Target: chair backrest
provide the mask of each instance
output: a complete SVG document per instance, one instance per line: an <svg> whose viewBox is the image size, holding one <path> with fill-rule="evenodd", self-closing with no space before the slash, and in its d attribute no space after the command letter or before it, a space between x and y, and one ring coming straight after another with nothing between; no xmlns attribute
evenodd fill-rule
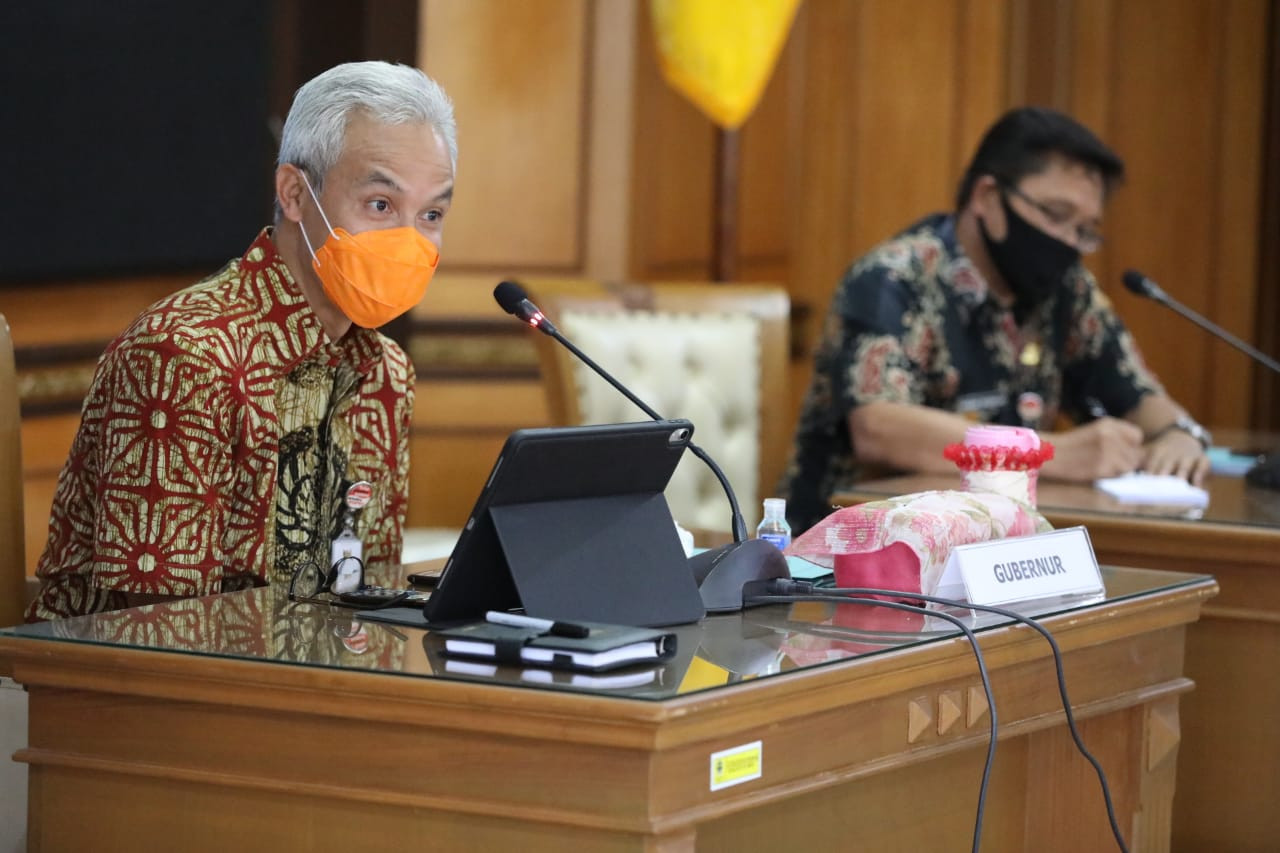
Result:
<svg viewBox="0 0 1280 853"><path fill-rule="evenodd" d="M21 419L12 340L7 320L0 314L0 541L3 545L0 549L0 625L7 626L21 623L25 603L26 581L26 565L24 545L23 480L21 446Z"/></svg>
<svg viewBox="0 0 1280 853"><path fill-rule="evenodd" d="M782 287L761 284L739 285L685 282L611 284L580 280L531 279L526 281L534 300L568 338L663 416L688 418L695 426L694 440L722 467L734 489L748 525L754 527L761 515L761 498L771 493L785 460L789 438L785 386L788 361L789 299ZM555 423L567 425L644 419L645 415L550 337L537 335L539 356L550 415ZM700 460L687 456L666 492L675 518L690 529L728 532L729 506L716 479Z"/></svg>

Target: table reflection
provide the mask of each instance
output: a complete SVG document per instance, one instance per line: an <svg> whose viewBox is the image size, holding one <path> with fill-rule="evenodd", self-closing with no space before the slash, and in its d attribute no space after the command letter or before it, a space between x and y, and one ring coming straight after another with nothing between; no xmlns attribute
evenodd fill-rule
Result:
<svg viewBox="0 0 1280 853"><path fill-rule="evenodd" d="M676 635L676 656L663 664L594 675L461 662L444 657L442 639L428 631L416 610L402 615L403 625L379 621L387 616L322 604L290 601L283 587L267 587L0 630L6 637L52 640L421 677L470 681L540 689L580 690L641 699L662 699L959 636L959 629L928 611L910 613L834 599L767 605L668 629ZM1204 576L1136 569L1103 568L1106 595L1043 599L1007 608L1029 616L1041 616L1200 582ZM977 631L1009 623L1007 618L962 607L946 610Z"/></svg>
<svg viewBox="0 0 1280 853"><path fill-rule="evenodd" d="M26 626L31 633L46 631L53 638L125 646L357 669L383 670L399 668L407 635L392 626L357 619L353 609L318 603L290 601L283 584L231 593L186 599Z"/></svg>
<svg viewBox="0 0 1280 853"><path fill-rule="evenodd" d="M1210 496L1206 507L1129 503L1125 503L1088 484L1065 483L1041 479L1037 488L1038 509L1047 516L1064 513L1121 518L1188 520L1210 523L1280 528L1280 492L1251 486L1240 478L1213 476L1204 485ZM833 505L845 506L881 498L932 490L960 489L959 477L934 474L910 474L855 483L847 490L832 496Z"/></svg>

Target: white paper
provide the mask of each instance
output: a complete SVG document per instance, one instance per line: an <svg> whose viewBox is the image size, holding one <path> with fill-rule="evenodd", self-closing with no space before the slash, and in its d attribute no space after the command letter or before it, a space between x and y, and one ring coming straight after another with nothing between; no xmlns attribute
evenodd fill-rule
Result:
<svg viewBox="0 0 1280 853"><path fill-rule="evenodd" d="M1118 477L1096 480L1095 486L1123 503L1196 507L1206 507L1210 498L1206 490L1192 485L1183 478L1172 475L1156 475L1138 472Z"/></svg>
<svg viewBox="0 0 1280 853"><path fill-rule="evenodd" d="M593 668L602 668L632 662L660 662L662 649L658 640L646 640L598 652L541 647L526 645L520 648L521 661L533 663L552 663L557 656L570 658L575 665ZM496 653L495 643L485 640L472 640L449 638L445 641L447 651L462 655L471 655L479 657L494 657Z"/></svg>

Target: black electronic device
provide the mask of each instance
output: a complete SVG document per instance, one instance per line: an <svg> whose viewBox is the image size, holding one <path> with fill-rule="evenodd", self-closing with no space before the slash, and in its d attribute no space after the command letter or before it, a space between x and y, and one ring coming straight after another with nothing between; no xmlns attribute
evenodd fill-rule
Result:
<svg viewBox="0 0 1280 853"><path fill-rule="evenodd" d="M1245 474L1245 481L1251 485L1280 491L1280 453L1261 456L1256 464L1251 467Z"/></svg>
<svg viewBox="0 0 1280 853"><path fill-rule="evenodd" d="M403 606L423 606L428 599L426 594L407 589L399 589L376 586L363 586L353 591L337 594L338 602L346 606L368 608Z"/></svg>
<svg viewBox="0 0 1280 853"><path fill-rule="evenodd" d="M779 575L779 552L770 553L756 546L757 540L748 539L746 527L736 496L725 474L703 449L690 441L688 449L712 470L726 495L731 507L731 526L734 542L690 559L690 568L698 584L704 607L708 612L723 612L741 609L748 584L755 585L777 577L791 577L783 559ZM495 289L494 298L504 310L541 332L553 338L656 422L663 420L660 415L566 338L529 298L524 288L514 281L502 281ZM739 579L742 585L735 589L728 588Z"/></svg>
<svg viewBox="0 0 1280 853"><path fill-rule="evenodd" d="M566 637L552 632L497 623L488 620L470 622L436 631L446 642L445 655L517 666L534 666L590 672L603 672L627 666L661 663L674 658L677 647L676 634L665 628L647 628L599 623L570 623L583 629L580 636Z"/></svg>
<svg viewBox="0 0 1280 853"><path fill-rule="evenodd" d="M1172 298L1155 282L1138 271L1130 269L1125 272L1122 279L1126 288L1137 295L1149 298L1169 308L1247 355L1256 362L1280 375L1280 363L1206 318ZM1256 464L1245 475L1246 481L1252 485L1272 489L1280 489L1280 453L1261 456Z"/></svg>
<svg viewBox="0 0 1280 853"><path fill-rule="evenodd" d="M632 667L600 675L535 667L516 668L450 658L445 655L446 638L436 631L424 631L422 638L424 653L433 673L442 677L508 685L515 681L535 685L553 685L557 687L634 698L668 699L678 695L708 625L716 624L728 616L669 627L665 629L676 635L675 654L672 659L650 666ZM386 617L386 610L366 614L358 613L357 617L377 620ZM418 624L407 618L397 623L413 627Z"/></svg>
<svg viewBox="0 0 1280 853"><path fill-rule="evenodd" d="M752 597L763 594L773 578L791 578L784 554L768 540L752 539L732 545L709 550L695 555L688 560L707 612L718 613L739 611L748 606Z"/></svg>
<svg viewBox="0 0 1280 853"><path fill-rule="evenodd" d="M648 422L518 430L509 436L422 613L432 626L482 618L487 611L521 608L530 616L569 621L591 621L640 626L663 626L696 621L705 614L663 493L694 431L688 420Z"/></svg>

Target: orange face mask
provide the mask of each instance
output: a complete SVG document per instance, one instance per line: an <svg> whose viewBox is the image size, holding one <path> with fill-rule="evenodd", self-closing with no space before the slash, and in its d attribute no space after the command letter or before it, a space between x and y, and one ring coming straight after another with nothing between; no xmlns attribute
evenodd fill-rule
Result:
<svg viewBox="0 0 1280 853"><path fill-rule="evenodd" d="M406 312L421 300L439 261L438 248L414 228L404 227L365 231L353 234L342 228L332 228L304 172L303 179L330 233L318 250L314 249L300 221L300 229L313 259L313 266L329 299L356 325L367 328L377 328Z"/></svg>

